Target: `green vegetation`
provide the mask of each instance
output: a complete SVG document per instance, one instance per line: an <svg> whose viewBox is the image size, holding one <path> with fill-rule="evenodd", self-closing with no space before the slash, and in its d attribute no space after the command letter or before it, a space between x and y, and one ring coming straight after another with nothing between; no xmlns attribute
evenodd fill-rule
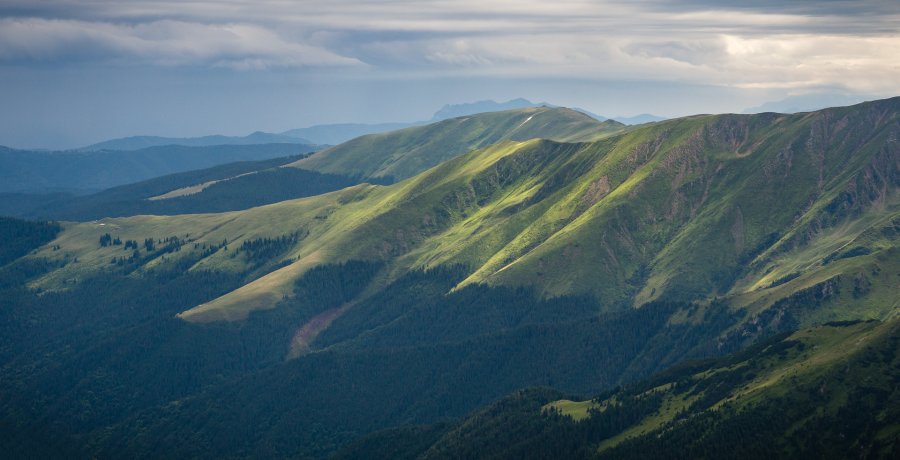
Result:
<svg viewBox="0 0 900 460"><path fill-rule="evenodd" d="M410 270L445 265L465 265L471 272L456 288L475 283L503 286L536 286L541 296L590 295L600 299L604 310L628 308L659 298L706 301L719 296L733 299L732 306L757 314L784 298L838 276L839 282L860 284L852 301L867 303L866 318L885 318L897 305L884 301L894 290L891 280L897 236L900 174L889 143L900 99L892 99L799 115L701 116L661 122L588 143L561 143L543 140L504 142L455 157L419 175L387 187L358 186L302 200L287 201L238 213L186 218L136 218L99 222L134 229L133 240L153 234L194 234L199 243L213 244L224 239L240 244L246 239L290 233L302 228L308 235L284 256L296 262L260 278L223 297L183 313L182 318L203 320L242 319L252 310L271 308L292 290L292 283L312 266L349 260L382 260L392 265L383 282ZM110 257L80 239L97 240L96 222L73 227L56 243L83 262L36 283L45 288L58 288L60 281L101 268ZM219 252L200 262L198 266L239 271L241 265ZM835 296L818 309L839 320L850 299ZM830 256L856 247L853 258ZM810 324L814 317L800 317L800 323ZM866 121L880 113L877 124ZM253 223L267 222L264 231Z"/></svg>
<svg viewBox="0 0 900 460"><path fill-rule="evenodd" d="M0 292L0 355L3 359L4 391L0 399L0 419L18 435L17 446L42 444L44 434L64 446L78 446L97 456L220 456L241 452L259 455L320 455L332 452L360 435L409 421L434 422L460 416L523 385L553 385L582 393L595 391L663 368L676 356L707 356L715 334L734 321L722 307L704 319L702 327L667 324L673 314L704 314L689 305L660 303L625 312L598 316L596 302L587 297L542 300L527 290L473 286L443 296L466 272L461 266L411 272L365 299L358 296L386 267L361 261L310 269L294 286L299 295L281 300L274 309L252 313L242 322L188 323L173 316L186 303L201 303L239 285L247 274L204 270L185 271L201 254L187 241L177 253L182 257L170 270L160 266L135 277L132 266L109 267L107 273L72 284L68 290L39 293L22 288L21 282ZM323 314L346 305L349 299L357 299L318 338L305 335ZM32 430L44 423L53 424L55 431ZM14 274L5 270L0 280ZM124 244L110 249L122 252Z"/></svg>
<svg viewBox="0 0 900 460"><path fill-rule="evenodd" d="M539 138L576 142L593 140L625 129L625 125L611 120L600 122L579 112L570 109L541 107L485 113L450 119L423 126L419 126L378 134L362 136L325 150L295 163L296 167L324 172L371 178L388 178L405 179L471 150L484 147L506 140L524 140Z"/></svg>
<svg viewBox="0 0 900 460"><path fill-rule="evenodd" d="M866 458L894 458L900 451L900 394L896 383L900 369L900 322L867 322L834 323L777 337L739 353L718 360L686 363L643 382L631 384L582 403L559 399L561 394L546 390L519 391L452 425L421 430L403 440L409 450L395 455L413 455L417 458L721 458L725 451L729 458L843 458L859 456ZM373 434L359 442L378 451L400 428L380 434ZM359 451L359 444L349 446L345 452Z"/></svg>
<svg viewBox="0 0 900 460"><path fill-rule="evenodd" d="M0 217L0 263L1 267L27 254L54 239L63 228L56 222L31 222L10 218ZM59 248L55 246L50 250L58 250Z"/></svg>
<svg viewBox="0 0 900 460"><path fill-rule="evenodd" d="M732 440L736 456L823 456L829 452L891 455L897 442L896 368L900 215L897 98L797 115L699 116L666 121L615 133L600 133L592 121L592 141L515 140L508 134L559 112L548 109L495 114L498 130L510 139L467 151L492 138L477 130L464 149L442 158L420 155L440 164L418 174L407 149L440 124L380 136L402 156L381 174L408 178L391 185L360 184L323 194L224 213L109 218L73 224L21 245L27 253L0 268L0 353L4 386L0 396L0 422L22 450L37 447L101 457L292 457L371 452L373 457L640 457L678 448L689 457L711 456ZM347 160L372 174L385 166L383 151L369 159ZM262 173L208 185L200 193L152 202L187 199ZM815 441L816 432L834 441Z"/></svg>

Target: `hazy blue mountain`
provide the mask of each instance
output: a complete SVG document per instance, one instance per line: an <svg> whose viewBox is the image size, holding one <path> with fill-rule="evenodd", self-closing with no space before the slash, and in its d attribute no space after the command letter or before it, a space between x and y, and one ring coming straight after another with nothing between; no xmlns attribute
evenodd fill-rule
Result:
<svg viewBox="0 0 900 460"><path fill-rule="evenodd" d="M269 143L293 143L331 145L336 145L364 135L380 133L421 125L452 118L480 113L544 106L551 107L561 107L552 104L532 102L522 97L505 102L498 102L491 100L484 100L470 103L448 104L436 111L431 120L426 120L409 122L368 123L346 123L322 124L288 130L280 133L256 132L244 137L234 137L217 135L189 138L182 138L151 136L136 136L109 140L85 147L79 150L135 150L154 146L171 145L197 146L262 144ZM636 117L615 119L626 124L636 124L665 119L649 115L641 115ZM579 108L573 109L604 122L607 117Z"/></svg>
<svg viewBox="0 0 900 460"><path fill-rule="evenodd" d="M258 131L245 136L234 136L214 135L184 138L153 136L134 136L109 140L87 146L78 150L85 151L110 150L128 151L158 146L176 145L197 147L202 146L229 145L254 145L274 143L291 144L310 144L317 143L304 138L298 135L292 135L268 133Z"/></svg>
<svg viewBox="0 0 900 460"><path fill-rule="evenodd" d="M573 110L580 112L593 118L599 121L605 121L609 119L609 118L581 108L575 107L573 107Z"/></svg>
<svg viewBox="0 0 900 460"><path fill-rule="evenodd" d="M60 192L77 192L86 193L178 172L200 169L237 161L262 160L312 152L317 146L305 144L282 143L278 144L199 146L195 147L174 145L153 147L130 151L30 151L0 147L0 192L37 193Z"/></svg>
<svg viewBox="0 0 900 460"><path fill-rule="evenodd" d="M109 150L136 150L155 146L172 145L195 146L263 144L270 143L284 143L336 145L364 135L382 133L457 117L483 113L543 106L555 108L559 106L543 102L538 103L522 98L517 98L506 102L499 102L492 100L483 100L469 103L447 104L433 114L431 120L426 120L409 122L368 123L348 123L322 124L288 130L280 133L269 133L258 131L246 136L235 136L213 135L198 137L185 138L154 136L134 136L108 140L78 149L84 151ZM665 120L666 118L648 114L642 114L631 117L615 117L614 120L630 125ZM580 108L572 109L603 122L611 118Z"/></svg>
<svg viewBox="0 0 900 460"><path fill-rule="evenodd" d="M788 113L807 112L819 110L827 107L848 106L876 98L864 95L814 93L815 94L810 94L791 96L781 100L767 102L755 107L747 108L742 112L748 114L769 112L784 113Z"/></svg>
<svg viewBox="0 0 900 460"><path fill-rule="evenodd" d="M335 191L362 183L362 178L323 173L295 168L278 167L304 157L304 154L258 161L244 161L224 164L208 168L166 175L135 183L115 187L82 197L66 193L31 194L15 193L0 193L0 216L33 219L50 219L72 221L84 221L110 217L145 215L168 215L222 212L247 209L258 206Z"/></svg>
<svg viewBox="0 0 900 460"><path fill-rule="evenodd" d="M518 98L505 102L501 103L491 100L483 100L470 103L452 104L447 104L435 113L432 118L432 121L436 121L479 113L500 111L542 106L548 104L532 102L523 98Z"/></svg>
<svg viewBox="0 0 900 460"><path fill-rule="evenodd" d="M613 120L629 125L635 125L666 120L666 118L647 113L629 117L614 117Z"/></svg>

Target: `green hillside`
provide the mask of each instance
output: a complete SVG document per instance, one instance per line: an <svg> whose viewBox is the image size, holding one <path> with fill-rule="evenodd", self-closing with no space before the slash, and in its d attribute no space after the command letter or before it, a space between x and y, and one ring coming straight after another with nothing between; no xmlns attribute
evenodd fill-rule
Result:
<svg viewBox="0 0 900 460"><path fill-rule="evenodd" d="M370 436L345 449L337 458L602 458L721 458L727 450L727 458L894 458L900 450L900 396L896 383L900 370L900 323L835 323L786 334L742 352L716 361L688 363L648 379L582 402L556 399L562 394L548 390L520 391L454 424L412 429L397 429Z"/></svg>
<svg viewBox="0 0 900 460"><path fill-rule="evenodd" d="M505 140L524 140L540 138L562 141L588 141L624 130L626 125L613 121L600 122L580 112L563 108L539 107L478 114L446 120L424 126L418 126L385 133L362 136L325 150L295 163L296 167L324 172L354 176L392 178L396 180L405 179L461 154Z"/></svg>
<svg viewBox="0 0 900 460"><path fill-rule="evenodd" d="M898 188L900 177L897 161L898 98L799 115L698 116L662 122L590 143L560 143L546 140L506 141L455 158L392 187L359 186L307 199L280 203L232 214L117 219L71 226L56 242L64 251L40 253L48 258L77 257L80 263L68 265L35 284L49 289L66 279L103 269L115 250L97 246L96 239L111 228L125 240L186 234L195 246L302 232L307 236L283 256L292 263L221 298L185 312L184 318L203 320L241 318L254 309L271 308L278 299L291 294L291 283L311 266L354 259L390 261L381 280L391 279L411 268L461 264L471 270L460 286L476 283L535 286L542 295L583 294L595 296L606 310L624 308L658 298L697 300L728 296L736 307L759 313L791 295L824 291L817 308L792 313L801 322L865 317L882 319L897 307L892 279L897 268ZM194 268L240 269L242 262L221 251L204 258ZM867 307L846 311L848 303L862 299Z"/></svg>
<svg viewBox="0 0 900 460"><path fill-rule="evenodd" d="M18 259L54 239L61 230L60 225L54 222L31 222L5 217L0 217L0 239L3 243L0 247L0 267Z"/></svg>
<svg viewBox="0 0 900 460"><path fill-rule="evenodd" d="M898 151L900 98L804 114L708 115L669 120L583 142L505 140L459 155L393 185L359 184L329 193L232 212L111 218L48 227L43 237L22 242L21 256L0 268L0 439L15 452L55 451L95 457L324 457L343 449L400 458L427 455L465 457L472 453L543 453L629 457L678 444L700 457L747 426L760 431L759 445L790 452L792 439L808 446L878 452L890 449L896 397L887 388L895 382L895 329L898 313ZM724 361L685 364L644 384L635 383L685 361L733 354ZM818 431L847 435L832 444L814 444L809 436ZM784 407L786 425L759 426ZM526 386L555 388L515 393ZM553 401L565 416L543 407ZM509 434L528 436L521 444Z"/></svg>

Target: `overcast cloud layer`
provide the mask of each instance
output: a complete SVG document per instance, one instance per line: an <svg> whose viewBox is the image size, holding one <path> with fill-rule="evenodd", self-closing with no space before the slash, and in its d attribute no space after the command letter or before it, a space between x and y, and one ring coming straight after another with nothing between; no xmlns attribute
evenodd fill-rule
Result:
<svg viewBox="0 0 900 460"><path fill-rule="evenodd" d="M865 98L900 95L900 1L763 1L750 8L738 1L468 1L296 1L10 1L0 0L0 97L7 101L0 113L0 144L53 147L74 146L110 137L135 134L190 135L215 133L242 134L255 130L277 131L317 123L344 121L398 121L425 119L444 103L522 97L581 107L609 116L650 112L670 116L702 112L735 111L795 95L840 94Z"/></svg>

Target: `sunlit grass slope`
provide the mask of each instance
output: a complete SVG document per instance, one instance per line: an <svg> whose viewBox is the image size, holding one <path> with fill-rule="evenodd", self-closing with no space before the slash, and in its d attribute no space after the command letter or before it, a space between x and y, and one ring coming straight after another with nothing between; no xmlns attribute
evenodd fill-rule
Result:
<svg viewBox="0 0 900 460"><path fill-rule="evenodd" d="M885 318L897 308L897 237L900 227L898 154L900 150L900 98L804 114L695 116L662 122L591 142L504 141L455 157L408 179L387 187L362 185L324 195L225 214L117 219L73 225L38 254L69 263L35 284L54 289L103 267L123 248L99 248L98 238L106 232L136 241L176 234L191 240L184 250L164 258L200 257L193 267L239 271L244 259L223 249L198 256L204 244L239 244L244 240L303 232L295 247L271 264L281 268L253 279L238 290L201 306L186 306L185 319L200 321L244 318L249 311L270 307L292 292L293 281L312 266L355 259L389 261L377 284L411 269L458 263L471 271L464 283L535 286L542 295L591 294L607 309L632 307L662 297L697 300L727 296L733 306L758 314L775 307L790 311L802 324L824 319ZM817 308L795 309L805 295L815 297ZM142 270L165 261L158 257Z"/></svg>

